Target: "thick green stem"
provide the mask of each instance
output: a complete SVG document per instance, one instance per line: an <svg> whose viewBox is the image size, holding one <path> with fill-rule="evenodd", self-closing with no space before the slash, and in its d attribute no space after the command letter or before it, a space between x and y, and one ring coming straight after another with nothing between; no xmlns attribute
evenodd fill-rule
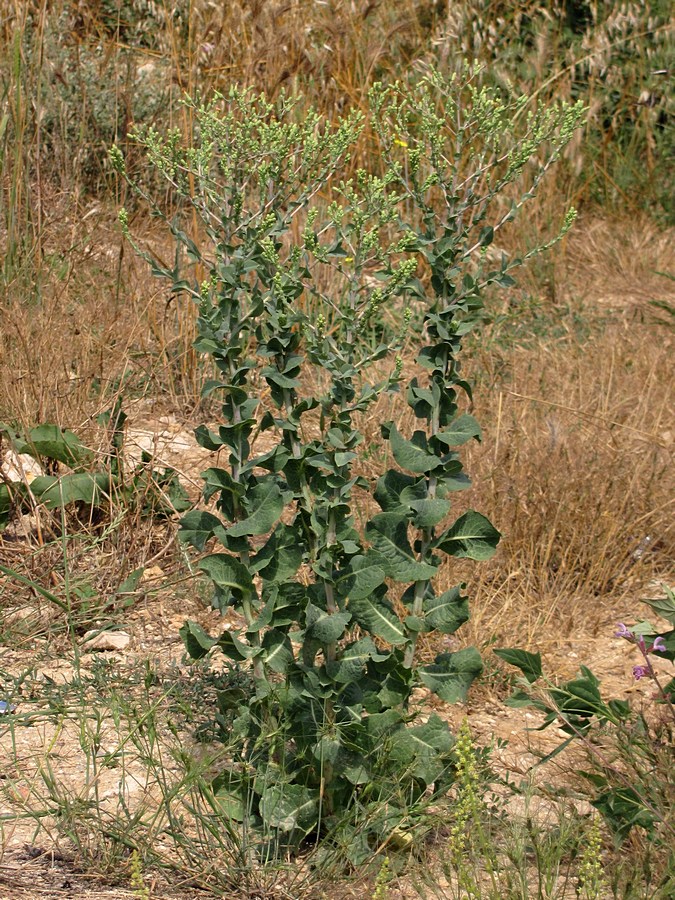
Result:
<svg viewBox="0 0 675 900"><path fill-rule="evenodd" d="M415 582L413 605L413 615L418 618L423 614L424 597L430 581L425 579ZM413 632L405 649L403 665L407 668L412 668L418 637L418 632ZM422 533L422 539L419 559L426 562L426 557L434 537L433 529L424 529ZM437 477L432 474L429 478L427 489L427 498L435 499L437 487ZM437 435L439 429L439 409L438 404L433 412L431 423L431 436Z"/></svg>
<svg viewBox="0 0 675 900"><path fill-rule="evenodd" d="M253 608L249 599L245 598L242 602L242 609L248 628L252 625L256 618ZM238 451L238 460L232 464L232 477L234 481L240 481L240 463L243 453L243 438L240 433ZM253 664L254 677L258 680L267 680L264 664L260 656L256 655ZM261 645L260 632L256 631L249 637L253 647L260 651ZM240 560L248 571L250 563L250 553L247 549L239 553ZM235 425L241 422L241 413L239 405L233 404L233 421ZM235 498L235 515L239 514L239 504ZM233 375L235 367L232 361L230 367Z"/></svg>

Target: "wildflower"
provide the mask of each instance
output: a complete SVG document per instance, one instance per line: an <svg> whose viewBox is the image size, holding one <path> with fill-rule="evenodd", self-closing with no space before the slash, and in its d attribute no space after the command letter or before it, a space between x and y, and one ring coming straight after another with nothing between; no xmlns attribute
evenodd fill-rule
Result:
<svg viewBox="0 0 675 900"><path fill-rule="evenodd" d="M650 652L656 651L661 653L666 652L666 646L665 641L663 637L659 636L654 641L649 651Z"/></svg>
<svg viewBox="0 0 675 900"><path fill-rule="evenodd" d="M633 675L635 680L639 680L644 677L650 676L650 667L645 665L638 665L633 668Z"/></svg>
<svg viewBox="0 0 675 900"><path fill-rule="evenodd" d="M634 636L632 631L623 623L617 623L617 628L615 632L615 637L619 637L624 638L628 640L633 640Z"/></svg>

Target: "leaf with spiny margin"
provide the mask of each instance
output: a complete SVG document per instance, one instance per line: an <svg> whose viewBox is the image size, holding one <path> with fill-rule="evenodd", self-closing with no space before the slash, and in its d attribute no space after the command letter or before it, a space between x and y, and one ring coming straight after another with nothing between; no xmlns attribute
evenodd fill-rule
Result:
<svg viewBox="0 0 675 900"><path fill-rule="evenodd" d="M329 643L339 640L344 633L346 627L351 618L351 612L339 612L329 613L309 602L306 607L306 628L305 635L306 639L318 641L324 643Z"/></svg>
<svg viewBox="0 0 675 900"><path fill-rule="evenodd" d="M474 417L468 414L462 414L453 421L450 426L435 435L435 439L449 447L454 447L462 445L466 443L473 438L480 442L482 438L482 433L480 425Z"/></svg>
<svg viewBox="0 0 675 900"><path fill-rule="evenodd" d="M434 663L417 669L420 680L433 692L443 700L449 703L459 702L465 699L470 685L481 672L483 667L480 655L475 648L471 647L452 653L444 653L437 655Z"/></svg>
<svg viewBox="0 0 675 900"><path fill-rule="evenodd" d="M470 509L464 514L435 542L434 546L444 552L457 558L467 558L479 561L490 559L494 554L501 536L499 532L485 516Z"/></svg>
<svg viewBox="0 0 675 900"><path fill-rule="evenodd" d="M260 802L260 813L266 825L270 828L286 833L298 830L305 834L309 833L315 826L318 820L319 798L318 792L299 784L289 784L275 780L263 790Z"/></svg>
<svg viewBox="0 0 675 900"><path fill-rule="evenodd" d="M406 515L398 512L388 512L376 515L366 525L366 535L376 551L382 558L382 566L385 570L385 574L397 581L405 582L429 579L437 573L437 567L417 560L410 546L407 535L408 524Z"/></svg>
<svg viewBox="0 0 675 900"><path fill-rule="evenodd" d="M217 639L211 638L199 624L189 620L187 620L179 630L179 634L183 642L187 652L192 659L200 659L207 655L211 648L217 643Z"/></svg>
<svg viewBox="0 0 675 900"><path fill-rule="evenodd" d="M230 591L239 600L254 598L255 590L251 576L247 568L238 559L226 554L213 554L199 561L199 569L205 573L221 591Z"/></svg>
<svg viewBox="0 0 675 900"><path fill-rule="evenodd" d="M282 493L277 483L270 479L266 480L254 486L247 494L247 505L250 511L250 515L229 528L226 534L235 537L261 535L269 532L277 521L284 508L284 501Z"/></svg>
<svg viewBox="0 0 675 900"><path fill-rule="evenodd" d="M425 622L433 629L445 634L454 634L460 626L468 620L469 614L468 597L460 595L464 584L453 588L438 596L426 596L423 605Z"/></svg>
<svg viewBox="0 0 675 900"><path fill-rule="evenodd" d="M301 565L304 551L303 542L299 529L293 525L279 524L263 547L252 559L249 567L251 572L260 574L264 581L269 584L285 582L294 576Z"/></svg>
<svg viewBox="0 0 675 900"><path fill-rule="evenodd" d="M349 608L356 622L372 634L393 645L404 643L407 639L406 632L392 605L386 601L373 596L360 599L350 598Z"/></svg>
<svg viewBox="0 0 675 900"><path fill-rule="evenodd" d="M426 723L418 726L408 726L395 732L395 739L389 748L389 758L399 766L400 770L422 780L425 784L430 785L442 774L448 763L443 758L453 746L453 738L446 723L437 714L432 714Z"/></svg>
<svg viewBox="0 0 675 900"><path fill-rule="evenodd" d="M293 649L288 635L283 632L274 629L267 632L263 638L262 645L265 652L264 657L265 665L272 671L279 674L286 674L294 661Z"/></svg>
<svg viewBox="0 0 675 900"><path fill-rule="evenodd" d="M341 572L338 584L341 596L350 597L350 602L368 597L385 579L385 572L376 553L353 556L347 569Z"/></svg>
<svg viewBox="0 0 675 900"><path fill-rule="evenodd" d="M417 527L423 529L431 528L440 523L448 514L451 508L451 503L446 500L435 498L426 498L419 500L413 500L408 504L415 514L412 518L412 523Z"/></svg>
<svg viewBox="0 0 675 900"><path fill-rule="evenodd" d="M340 651L337 660L326 662L326 669L329 677L338 682L344 684L359 680L365 667L369 660L382 661L386 659L389 654L380 654L371 638L366 637L349 645Z"/></svg>
<svg viewBox="0 0 675 900"><path fill-rule="evenodd" d="M534 683L543 674L541 654L538 652L534 654L524 650L516 648L501 648L493 651L497 657L519 669L530 684Z"/></svg>
<svg viewBox="0 0 675 900"><path fill-rule="evenodd" d="M206 511L192 510L184 515L179 522L179 540L190 544L200 551L204 550L209 539L214 536L217 530L223 531L222 521L216 516Z"/></svg>
<svg viewBox="0 0 675 900"><path fill-rule="evenodd" d="M393 456L396 461L402 468L414 473L428 473L439 466L439 460L437 456L418 446L414 442L406 440L398 431L397 427L392 423L389 439Z"/></svg>

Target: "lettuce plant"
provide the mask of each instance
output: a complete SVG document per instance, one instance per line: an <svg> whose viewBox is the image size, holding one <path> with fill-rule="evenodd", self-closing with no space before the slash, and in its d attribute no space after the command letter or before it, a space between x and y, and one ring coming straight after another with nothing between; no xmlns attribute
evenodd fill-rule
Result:
<svg viewBox="0 0 675 900"><path fill-rule="evenodd" d="M448 587L438 575L445 556L486 561L495 551L500 534L482 514L471 510L451 519L452 497L470 486L457 448L482 437L479 424L461 408L461 396L472 393L458 362L463 338L478 323L485 285L513 285L509 271L520 259L485 269L488 244L530 196L580 121L583 110L566 106L527 114L524 101L510 106L480 86L476 70L450 78L431 71L411 94L397 85L376 87L371 94L372 132L380 142L382 166L344 182L340 170L360 138L365 119L355 111L332 125L285 96L275 103L236 89L207 103L186 99L195 129L188 146L176 132L163 137L150 128L134 134L173 189L178 214L170 220L153 198L145 198L169 226L178 248L172 269L134 243L172 292L191 296L199 309L197 349L211 357L219 376L204 385L204 395L220 397L222 425L196 429L200 445L218 454L219 463L203 472L205 508L191 511L181 519L181 538L203 554L197 566L214 585L213 606L237 608L244 627L211 637L192 621L181 630L189 654L196 659L216 650L253 672L251 696L232 692L232 761L211 786L224 812L260 829L277 849L332 832L356 863L404 829L414 808L446 791L452 780L452 735L440 715L422 715L413 690L424 687L446 702L462 700L482 667L475 648L439 653L431 662L418 659L419 635L452 635L470 615L462 585ZM364 473L364 435L364 423L386 393L397 418L380 422L380 456L393 464L372 481ZM411 347L416 371L403 383L403 345ZM111 161L124 174L124 159L114 147ZM417 424L410 433L403 414L407 405ZM501 200L513 186L523 190L520 199Z"/></svg>

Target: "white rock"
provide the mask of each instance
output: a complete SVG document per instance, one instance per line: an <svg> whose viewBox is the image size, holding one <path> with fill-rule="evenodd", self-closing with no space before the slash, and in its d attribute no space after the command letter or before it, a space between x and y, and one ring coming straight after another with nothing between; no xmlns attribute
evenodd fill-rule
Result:
<svg viewBox="0 0 675 900"><path fill-rule="evenodd" d="M40 465L33 457L27 454L18 454L10 449L5 454L0 466L0 470L5 478L12 482L22 482L27 481L29 484L34 478L44 474Z"/></svg>
<svg viewBox="0 0 675 900"><path fill-rule="evenodd" d="M119 651L124 649L130 644L130 635L123 631L104 631L93 630L86 632L82 640L82 648L89 651Z"/></svg>

